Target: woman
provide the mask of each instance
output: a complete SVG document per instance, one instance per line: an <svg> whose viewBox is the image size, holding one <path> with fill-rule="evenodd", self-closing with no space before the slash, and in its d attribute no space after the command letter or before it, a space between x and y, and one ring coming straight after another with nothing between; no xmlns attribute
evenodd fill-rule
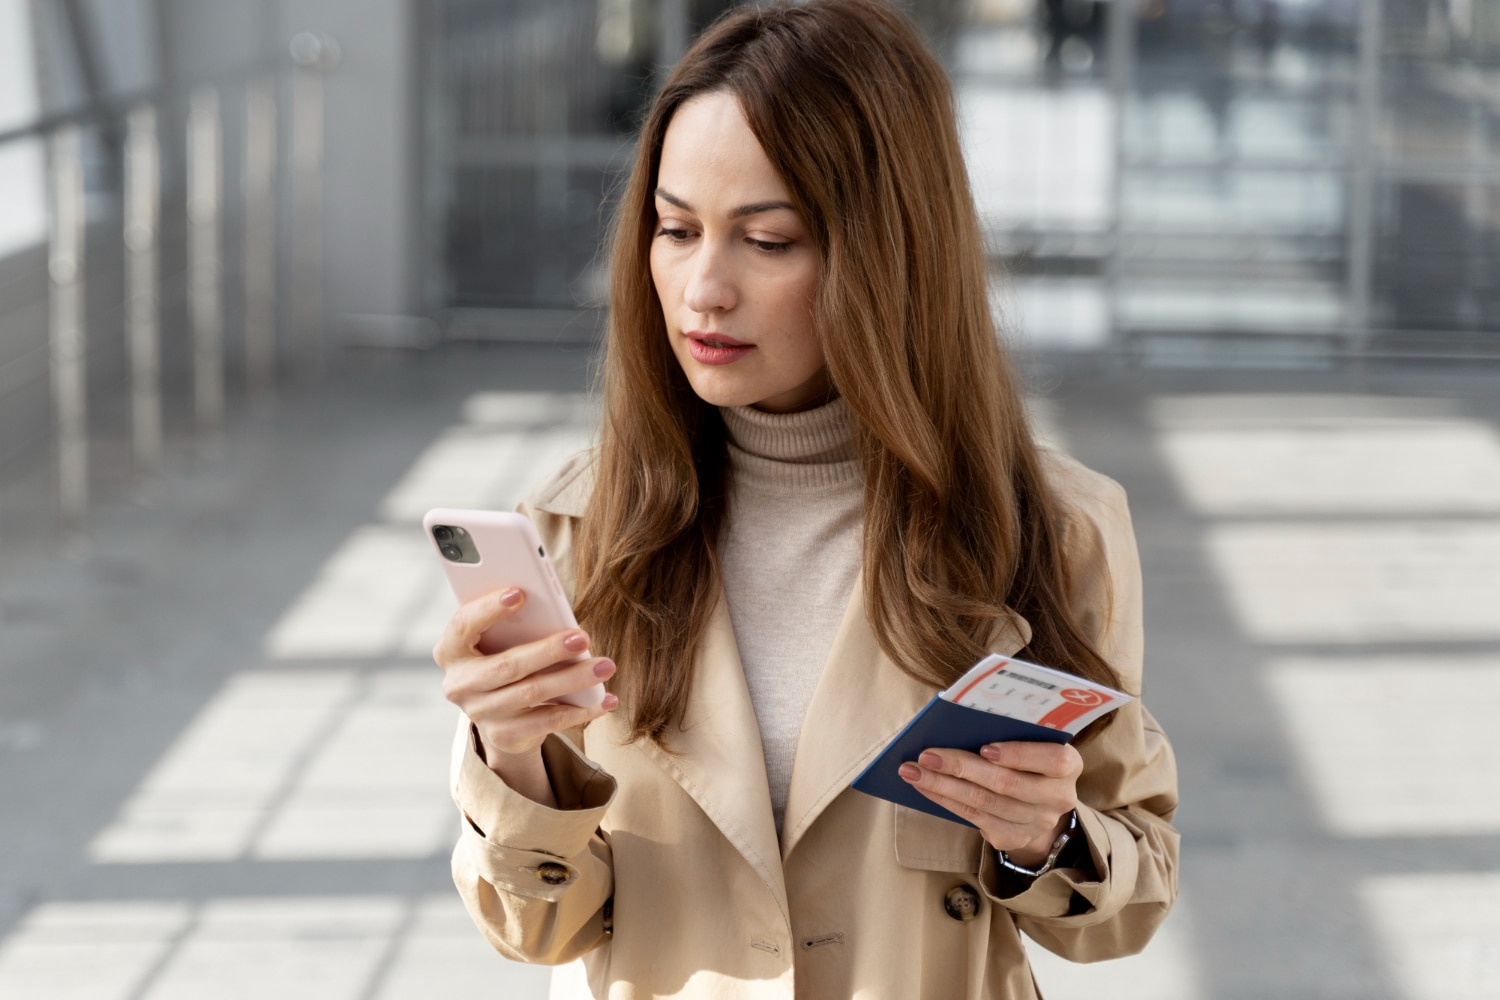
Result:
<svg viewBox="0 0 1500 1000"><path fill-rule="evenodd" d="M1175 899L1175 770L1166 737L1136 701L1068 746L1007 742L973 754L937 746L902 771L923 794L975 823L966 826L851 791L848 784L930 697L987 652L1020 655L1139 693L1141 660L1139 569L1122 491L1108 480L1033 446L1012 373L992 330L982 250L945 76L903 17L880 0L818 0L739 10L704 33L671 75L648 117L615 225L602 440L555 475L527 504L585 629L488 657L476 653L477 635L526 600L514 587L461 608L435 649L448 696L467 716L456 746L454 795L468 822L453 857L455 880L477 925L504 955L553 964L582 956L595 997L1035 997L1018 932L1077 961L1114 957L1140 949ZM612 690L599 710L552 703L603 678Z"/></svg>

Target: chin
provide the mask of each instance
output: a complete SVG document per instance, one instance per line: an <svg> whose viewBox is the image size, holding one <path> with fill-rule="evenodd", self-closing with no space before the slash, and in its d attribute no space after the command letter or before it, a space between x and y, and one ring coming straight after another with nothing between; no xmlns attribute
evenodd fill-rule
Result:
<svg viewBox="0 0 1500 1000"><path fill-rule="evenodd" d="M747 388L727 384L715 379L695 379L689 378L689 382L696 395L707 404L720 407L750 406L758 402L762 396Z"/></svg>
<svg viewBox="0 0 1500 1000"><path fill-rule="evenodd" d="M704 371L687 369L688 380L695 394L706 403L718 407L738 407L753 406L772 412L797 412L819 405L832 395L831 389L825 386L814 388L805 383L790 387L782 385L767 385L759 379L729 377L722 371Z"/></svg>
<svg viewBox="0 0 1500 1000"><path fill-rule="evenodd" d="M752 405L758 398L752 379L747 379L740 373L732 373L726 370L700 364L689 357L679 357L678 362L694 393L707 404L719 407Z"/></svg>

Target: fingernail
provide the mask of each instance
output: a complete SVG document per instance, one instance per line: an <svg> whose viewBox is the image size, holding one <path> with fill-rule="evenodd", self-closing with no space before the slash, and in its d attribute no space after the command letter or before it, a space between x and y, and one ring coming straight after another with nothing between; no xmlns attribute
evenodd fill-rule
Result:
<svg viewBox="0 0 1500 1000"><path fill-rule="evenodd" d="M922 773L920 768L913 764L909 763L903 763L899 769L899 774L903 779L914 783L920 779Z"/></svg>
<svg viewBox="0 0 1500 1000"><path fill-rule="evenodd" d="M992 744L990 745L984 745L979 752L981 756L988 760L994 761L998 761L1000 757L1000 749L996 746Z"/></svg>
<svg viewBox="0 0 1500 1000"><path fill-rule="evenodd" d="M512 608L519 606L525 597L519 588L511 587L502 592L500 598L500 602L503 607Z"/></svg>
<svg viewBox="0 0 1500 1000"><path fill-rule="evenodd" d="M606 679L610 677L615 673L616 666L610 659L601 659L594 668L594 672L595 676L601 679Z"/></svg>
<svg viewBox="0 0 1500 1000"><path fill-rule="evenodd" d="M587 649L589 644L589 638L586 633L579 631L568 636L563 643L566 649L575 652L581 652Z"/></svg>
<svg viewBox="0 0 1500 1000"><path fill-rule="evenodd" d="M606 694L601 704L604 709L608 711L616 708L619 704L619 700L617 696L613 694Z"/></svg>
<svg viewBox="0 0 1500 1000"><path fill-rule="evenodd" d="M943 759L938 755L929 751L919 755L918 761L922 767L932 770L940 770L943 764Z"/></svg>

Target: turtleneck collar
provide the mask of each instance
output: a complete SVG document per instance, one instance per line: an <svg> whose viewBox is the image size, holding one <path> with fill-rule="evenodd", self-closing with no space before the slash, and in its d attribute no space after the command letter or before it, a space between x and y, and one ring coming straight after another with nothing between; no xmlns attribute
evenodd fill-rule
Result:
<svg viewBox="0 0 1500 1000"><path fill-rule="evenodd" d="M854 417L846 401L841 396L826 404L806 411L785 414L769 413L749 407L726 407L720 409L728 434L731 465L737 484L781 494L823 493L845 489L859 481L859 471L854 439Z"/></svg>

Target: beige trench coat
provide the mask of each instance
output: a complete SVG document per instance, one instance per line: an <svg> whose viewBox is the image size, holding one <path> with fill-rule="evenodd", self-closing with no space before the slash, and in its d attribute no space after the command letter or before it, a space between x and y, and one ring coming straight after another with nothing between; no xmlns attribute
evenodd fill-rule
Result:
<svg viewBox="0 0 1500 1000"><path fill-rule="evenodd" d="M1137 700L1122 710L1112 727L1084 747L1078 811L1095 870L1058 869L1027 884L1011 882L975 830L853 791L848 784L934 693L890 663L872 636L857 583L807 713L796 755L781 838L774 826L758 730L723 599L698 652L696 676L683 725L671 734L675 756L645 742L622 746L622 719L606 715L581 732L581 753L570 740L552 736L543 749L562 810L545 808L509 790L476 756L469 725L459 727L453 770L453 795L467 821L451 862L457 886L475 922L498 951L513 959L555 965L582 955L593 997L615 1000L649 997L939 1000L1038 997L1019 937L1021 931L1065 958L1092 962L1141 950L1175 900L1178 836L1169 823L1176 804L1176 766L1166 736ZM1123 490L1069 459L1048 454L1049 478L1070 512L1064 539L1080 590L1073 596L1082 625L1133 693L1141 690L1141 578ZM566 591L573 590L571 537L591 487L587 457L581 455L523 506L539 528ZM964 922L948 914L944 897L960 885L978 890L979 912ZM1026 644L1030 627L1019 617L990 644L995 652L1011 654Z"/></svg>

